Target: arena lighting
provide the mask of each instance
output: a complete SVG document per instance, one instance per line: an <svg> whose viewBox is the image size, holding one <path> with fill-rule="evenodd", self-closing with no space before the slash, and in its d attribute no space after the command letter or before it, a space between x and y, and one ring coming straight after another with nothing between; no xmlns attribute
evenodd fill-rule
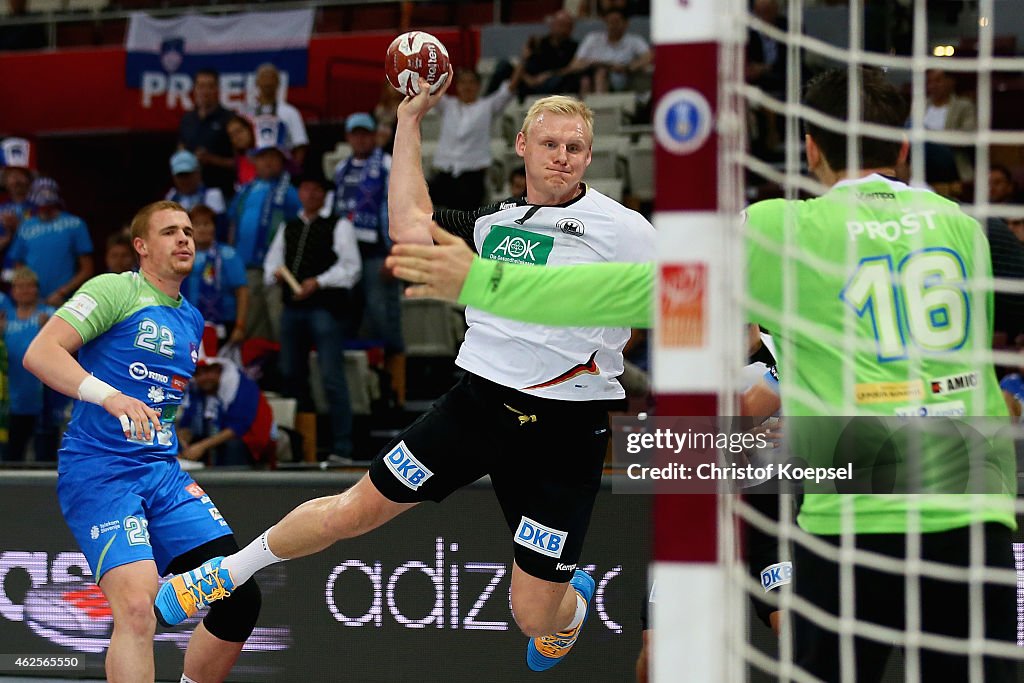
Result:
<svg viewBox="0 0 1024 683"><path fill-rule="evenodd" d="M933 55L937 57L952 57L955 52L955 48L951 45L936 45L933 50Z"/></svg>

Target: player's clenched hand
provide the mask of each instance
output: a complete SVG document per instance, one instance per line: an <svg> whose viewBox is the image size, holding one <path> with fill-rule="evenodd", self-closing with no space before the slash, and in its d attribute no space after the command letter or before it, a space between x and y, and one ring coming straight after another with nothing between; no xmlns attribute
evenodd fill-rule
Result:
<svg viewBox="0 0 1024 683"><path fill-rule="evenodd" d="M450 65L448 75L443 85L435 93L431 94L429 84L421 81L418 74L412 72L411 77L420 91L414 96L407 96L397 109L397 115L399 119L410 117L420 120L442 98L454 79L454 71Z"/></svg>
<svg viewBox="0 0 1024 683"><path fill-rule="evenodd" d="M436 245L396 244L386 262L397 278L418 284L406 289L406 295L415 298L434 298L457 301L475 256L463 240L448 233L433 223L431 233Z"/></svg>
<svg viewBox="0 0 1024 683"><path fill-rule="evenodd" d="M152 440L153 424L158 432L161 428L159 414L150 407L141 401L122 393L116 393L104 400L102 406L106 411L120 421L126 439L135 438L141 438L147 442Z"/></svg>

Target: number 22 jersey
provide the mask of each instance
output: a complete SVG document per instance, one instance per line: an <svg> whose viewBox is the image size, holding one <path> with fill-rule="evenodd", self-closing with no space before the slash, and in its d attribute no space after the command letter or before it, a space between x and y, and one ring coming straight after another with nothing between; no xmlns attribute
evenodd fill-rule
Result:
<svg viewBox="0 0 1024 683"><path fill-rule="evenodd" d="M84 342L78 354L79 362L85 370L124 393L147 404L159 414L162 430L147 441L140 436L126 440L119 421L100 406L82 401L75 401L71 420L65 433L60 455L61 469L77 460L98 456L127 458L136 461L150 459L174 459L179 451L173 424L198 358L203 322L200 313L182 297L172 299L149 283L139 272L96 276L87 282L55 314L77 330Z"/></svg>

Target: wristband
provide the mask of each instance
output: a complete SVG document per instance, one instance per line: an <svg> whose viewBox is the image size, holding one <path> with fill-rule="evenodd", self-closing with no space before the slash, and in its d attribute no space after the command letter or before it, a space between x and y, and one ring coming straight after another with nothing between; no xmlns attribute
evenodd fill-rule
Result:
<svg viewBox="0 0 1024 683"><path fill-rule="evenodd" d="M81 383L78 388L78 399L98 405L102 405L105 400L116 393L120 393L118 390L89 373Z"/></svg>
<svg viewBox="0 0 1024 683"><path fill-rule="evenodd" d="M792 562L787 561L770 565L761 571L760 577L762 586L766 593L778 587L791 583L793 572Z"/></svg>

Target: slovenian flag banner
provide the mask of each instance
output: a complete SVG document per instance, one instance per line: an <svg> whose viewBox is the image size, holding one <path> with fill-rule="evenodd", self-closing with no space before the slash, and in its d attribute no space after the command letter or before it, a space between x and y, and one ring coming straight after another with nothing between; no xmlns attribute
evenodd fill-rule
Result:
<svg viewBox="0 0 1024 683"><path fill-rule="evenodd" d="M171 18L155 18L143 13L132 13L126 39L126 85L130 88L140 88L146 75L151 73L194 75L198 69L211 68L221 73L252 73L261 63L270 62L288 75L287 81L290 86L305 86L307 80L308 48L314 20L313 8L278 12L254 12L225 16L216 16L192 14Z"/></svg>

